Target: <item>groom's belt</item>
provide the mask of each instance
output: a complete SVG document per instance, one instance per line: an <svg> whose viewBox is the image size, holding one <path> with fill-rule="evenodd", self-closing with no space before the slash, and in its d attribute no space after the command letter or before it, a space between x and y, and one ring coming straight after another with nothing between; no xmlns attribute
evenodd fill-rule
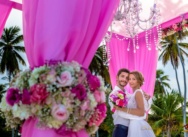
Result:
<svg viewBox="0 0 188 137"><path fill-rule="evenodd" d="M119 127L123 129L128 129L128 126L120 125L122 124L118 124L116 125L115 126L115 127Z"/></svg>

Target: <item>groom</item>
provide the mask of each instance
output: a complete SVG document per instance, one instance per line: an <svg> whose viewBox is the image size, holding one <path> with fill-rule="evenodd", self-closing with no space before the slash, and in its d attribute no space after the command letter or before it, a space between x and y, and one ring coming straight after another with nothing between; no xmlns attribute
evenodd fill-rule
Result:
<svg viewBox="0 0 188 137"><path fill-rule="evenodd" d="M113 122L115 126L114 130L113 131L113 137L127 137L128 133L129 119L126 119L120 116L115 112L112 116L113 118ZM114 88L112 92L109 94L111 94L117 91L121 90L125 92L126 92L124 88L127 85L128 81L128 76L130 72L128 69L123 68L119 70L116 77L117 83L117 84ZM145 99L148 100L149 100L150 96L146 94L144 94ZM112 102L109 101L109 104L112 110L113 106Z"/></svg>

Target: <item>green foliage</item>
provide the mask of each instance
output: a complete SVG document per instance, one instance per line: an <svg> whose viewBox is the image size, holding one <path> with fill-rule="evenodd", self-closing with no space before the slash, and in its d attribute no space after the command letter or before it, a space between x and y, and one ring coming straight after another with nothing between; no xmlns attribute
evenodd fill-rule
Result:
<svg viewBox="0 0 188 137"><path fill-rule="evenodd" d="M107 104L107 109L108 109L106 118L100 126L99 135L101 137L112 137L112 134L114 126L113 122L112 113L110 109L110 107L108 103ZM107 95L106 102L108 102L108 97L110 92L107 92L106 97Z"/></svg>
<svg viewBox="0 0 188 137"><path fill-rule="evenodd" d="M158 71L157 69L156 78L155 85L154 94L158 94L163 93L161 94L166 94L166 92L165 88L171 89L169 83L168 84L169 80L168 75L165 75L163 70L159 69Z"/></svg>
<svg viewBox="0 0 188 137"><path fill-rule="evenodd" d="M103 59L103 54L104 54L106 54L107 51L103 51L103 46L106 46L104 45L102 46L100 46L97 50L93 58L91 63L90 64L89 69L93 74L102 76L104 80L105 84L105 86L109 87L109 88L111 87L110 76L108 70L108 66L104 65ZM104 59L105 61L106 59L106 58Z"/></svg>
<svg viewBox="0 0 188 137"><path fill-rule="evenodd" d="M183 97L180 96L178 92L173 91L170 93L165 94L167 95L162 94L158 94L154 96L153 103L151 109L151 114L149 117L149 121L151 121L152 128L154 129L156 135L164 134L167 135L171 135L175 136L181 134L181 133L183 130L183 124L182 109L181 104L183 101Z"/></svg>
<svg viewBox="0 0 188 137"><path fill-rule="evenodd" d="M182 43L178 42L178 39L176 34L172 34L174 35L171 35L162 39L161 43L162 47L162 51L159 57L159 60L162 60L163 65L166 65L170 60L170 64L171 63L173 67L178 68L179 64L179 59L181 55L182 58L184 62L184 56L188 57L188 53L186 51L188 48L188 43ZM178 50L177 46L179 46L180 54L179 56L178 54ZM185 36L187 36L186 34Z"/></svg>
<svg viewBox="0 0 188 137"><path fill-rule="evenodd" d="M11 131L6 128L5 123L5 119L1 116L3 115L0 115L0 133L1 137L11 137ZM0 113L1 114L1 111Z"/></svg>

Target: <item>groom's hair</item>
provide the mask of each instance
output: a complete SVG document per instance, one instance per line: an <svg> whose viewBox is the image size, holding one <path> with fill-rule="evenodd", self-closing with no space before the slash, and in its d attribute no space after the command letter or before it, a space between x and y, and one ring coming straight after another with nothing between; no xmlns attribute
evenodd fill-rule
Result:
<svg viewBox="0 0 188 137"><path fill-rule="evenodd" d="M129 70L125 68L121 68L118 72L117 75L118 77L122 72L129 73L131 72Z"/></svg>

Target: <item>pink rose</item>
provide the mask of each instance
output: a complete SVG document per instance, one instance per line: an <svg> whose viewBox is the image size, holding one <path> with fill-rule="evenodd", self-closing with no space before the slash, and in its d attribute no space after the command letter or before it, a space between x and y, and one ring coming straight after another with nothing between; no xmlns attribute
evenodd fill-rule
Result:
<svg viewBox="0 0 188 137"><path fill-rule="evenodd" d="M85 82L86 78L86 74L84 70L82 69L79 73L78 79L78 83L83 84Z"/></svg>
<svg viewBox="0 0 188 137"><path fill-rule="evenodd" d="M94 93L95 100L99 103L101 103L105 102L105 93L103 92L101 92L97 90L95 90Z"/></svg>
<svg viewBox="0 0 188 137"><path fill-rule="evenodd" d="M81 105L81 110L87 110L89 107L90 101L89 100L85 100Z"/></svg>
<svg viewBox="0 0 188 137"><path fill-rule="evenodd" d="M125 101L120 99L119 99L117 100L116 101L116 105L121 107L125 106Z"/></svg>
<svg viewBox="0 0 188 137"><path fill-rule="evenodd" d="M70 72L69 71L65 71L61 73L61 76L57 78L57 79L59 83L59 87L61 87L70 86L72 83L73 79Z"/></svg>
<svg viewBox="0 0 188 137"><path fill-rule="evenodd" d="M68 119L69 115L69 114L65 106L60 104L57 104L53 105L51 112L52 116L56 119L62 122L64 122Z"/></svg>
<svg viewBox="0 0 188 137"><path fill-rule="evenodd" d="M93 75L89 75L91 76L88 76L88 83L91 91L94 91L100 87L100 80L98 79L99 78Z"/></svg>
<svg viewBox="0 0 188 137"><path fill-rule="evenodd" d="M46 89L46 85L42 84L37 84L33 85L30 89L30 94L31 92L30 99L31 103L38 103L39 104L44 103L49 94Z"/></svg>
<svg viewBox="0 0 188 137"><path fill-rule="evenodd" d="M94 125L98 126L102 123L106 116L107 108L105 103L102 103L96 106L98 107L95 108L95 112L94 113L90 119L89 124L89 126L93 126Z"/></svg>

